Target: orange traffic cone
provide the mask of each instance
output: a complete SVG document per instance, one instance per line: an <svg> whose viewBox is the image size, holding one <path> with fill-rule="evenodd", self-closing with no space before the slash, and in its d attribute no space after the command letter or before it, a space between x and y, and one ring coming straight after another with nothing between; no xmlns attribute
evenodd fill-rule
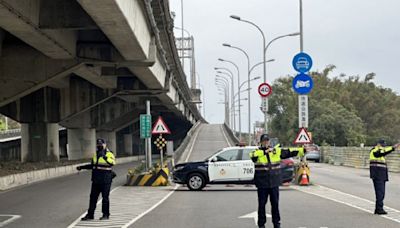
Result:
<svg viewBox="0 0 400 228"><path fill-rule="evenodd" d="M305 169L304 168L300 183L300 185L304 186L305 185L309 185L309 182L307 174Z"/></svg>

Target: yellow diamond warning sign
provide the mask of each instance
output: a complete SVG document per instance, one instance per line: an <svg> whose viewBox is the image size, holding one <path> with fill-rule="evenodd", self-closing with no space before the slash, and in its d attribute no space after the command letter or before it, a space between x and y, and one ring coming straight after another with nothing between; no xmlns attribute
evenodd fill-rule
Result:
<svg viewBox="0 0 400 228"><path fill-rule="evenodd" d="M171 134L171 133L168 127L163 120L161 116L160 116L154 125L152 130L152 134Z"/></svg>

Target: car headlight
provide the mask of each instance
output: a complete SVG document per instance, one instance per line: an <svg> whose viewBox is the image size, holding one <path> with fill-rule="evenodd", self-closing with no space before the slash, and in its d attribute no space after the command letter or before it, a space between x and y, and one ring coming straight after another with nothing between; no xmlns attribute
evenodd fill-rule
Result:
<svg viewBox="0 0 400 228"><path fill-rule="evenodd" d="M179 166L174 168L174 172L180 171L180 170L184 169L185 166Z"/></svg>

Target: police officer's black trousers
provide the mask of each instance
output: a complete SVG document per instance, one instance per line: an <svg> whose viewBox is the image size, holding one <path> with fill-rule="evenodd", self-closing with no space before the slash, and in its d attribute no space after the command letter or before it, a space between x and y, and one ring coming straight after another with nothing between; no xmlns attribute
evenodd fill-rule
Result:
<svg viewBox="0 0 400 228"><path fill-rule="evenodd" d="M258 195L258 226L262 226L265 225L266 221L266 209L265 211L266 204L268 200L268 196L270 196L271 205L272 221L274 225L274 227L280 227L280 223L279 202L279 187L276 187L272 188L259 188L257 189Z"/></svg>
<svg viewBox="0 0 400 228"><path fill-rule="evenodd" d="M104 216L108 216L110 215L109 208L109 196L111 185L111 183L107 184L98 184L92 183L91 191L90 196L90 203L88 211L88 216L93 217L95 211L98 198L101 192L102 196L102 212Z"/></svg>
<svg viewBox="0 0 400 228"><path fill-rule="evenodd" d="M386 182L382 180L379 180L373 179L374 189L375 189L376 201L376 205L375 209L378 210L384 209L383 208L384 204L383 202L385 195L385 184Z"/></svg>

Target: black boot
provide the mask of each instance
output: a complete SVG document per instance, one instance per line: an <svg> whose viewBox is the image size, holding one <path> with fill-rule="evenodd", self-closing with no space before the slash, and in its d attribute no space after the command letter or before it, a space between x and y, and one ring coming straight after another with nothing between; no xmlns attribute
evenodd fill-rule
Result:
<svg viewBox="0 0 400 228"><path fill-rule="evenodd" d="M83 221L87 221L95 219L94 218L94 216L91 216L87 214L85 216L80 219Z"/></svg>
<svg viewBox="0 0 400 228"><path fill-rule="evenodd" d="M383 209L375 209L375 210L374 214L383 215L389 214Z"/></svg>
<svg viewBox="0 0 400 228"><path fill-rule="evenodd" d="M100 220L109 220L109 215L102 215L104 216L100 217Z"/></svg>

